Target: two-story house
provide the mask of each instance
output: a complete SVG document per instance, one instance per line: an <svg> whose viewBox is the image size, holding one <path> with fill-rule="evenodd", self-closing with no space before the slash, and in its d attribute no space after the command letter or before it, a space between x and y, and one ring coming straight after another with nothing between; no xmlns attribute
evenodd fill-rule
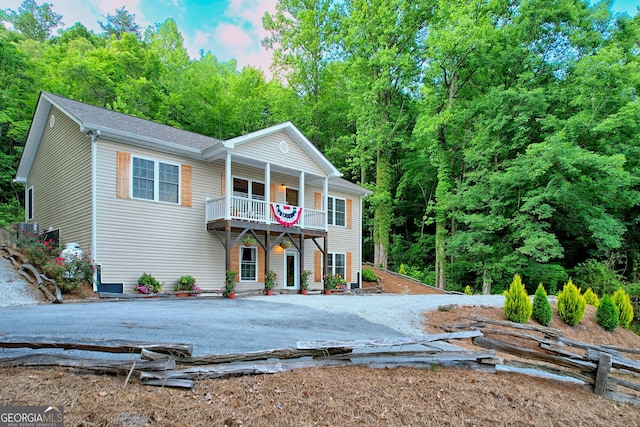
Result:
<svg viewBox="0 0 640 427"><path fill-rule="evenodd" d="M270 269L278 274L277 289L294 290L299 288L301 271L311 270L311 289L322 289L324 274L341 274L353 287L359 284L362 258L362 199L369 191L343 179L340 173L293 124L288 122L225 141L212 138L43 92L40 96L15 180L25 184L25 222L37 224L39 231L58 230L62 243L77 242L85 252L90 251L97 266L99 283L105 286L122 284L123 292L132 292L138 277L146 271L169 287L182 275L192 275L203 290L218 291L224 284L225 270L238 271L238 291L262 289L265 273ZM253 236L257 244L244 244L248 235ZM281 245L283 240L290 240L290 246Z"/></svg>

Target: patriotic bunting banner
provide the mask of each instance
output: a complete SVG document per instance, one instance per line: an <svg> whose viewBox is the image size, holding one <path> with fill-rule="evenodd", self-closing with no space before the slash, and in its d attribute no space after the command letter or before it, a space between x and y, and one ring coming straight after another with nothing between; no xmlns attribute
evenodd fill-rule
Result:
<svg viewBox="0 0 640 427"><path fill-rule="evenodd" d="M294 226L298 221L301 215L302 209L301 207L272 203L271 206L272 211L277 220L281 225L289 227Z"/></svg>

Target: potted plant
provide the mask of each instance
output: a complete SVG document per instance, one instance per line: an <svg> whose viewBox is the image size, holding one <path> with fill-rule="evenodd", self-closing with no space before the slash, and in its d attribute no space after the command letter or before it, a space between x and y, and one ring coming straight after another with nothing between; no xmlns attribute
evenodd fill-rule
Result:
<svg viewBox="0 0 640 427"><path fill-rule="evenodd" d="M346 281L341 275L338 274L334 275L329 275L325 276L324 284L325 286L325 295L331 295L331 291L338 290L342 291L346 290L347 285Z"/></svg>
<svg viewBox="0 0 640 427"><path fill-rule="evenodd" d="M176 292L176 296L180 297L184 297L198 294L201 289L197 287L195 277L188 275L183 275L178 279L174 285L174 291Z"/></svg>
<svg viewBox="0 0 640 427"><path fill-rule="evenodd" d="M141 294L156 294L160 292L162 288L162 283L149 274L143 273L138 279L135 287L134 288L135 291Z"/></svg>
<svg viewBox="0 0 640 427"><path fill-rule="evenodd" d="M292 245L291 239L285 238L281 240L279 244L281 248L286 249L290 248Z"/></svg>
<svg viewBox="0 0 640 427"><path fill-rule="evenodd" d="M242 240L242 244L245 246L253 246L257 244L257 240L250 234L246 234L243 238Z"/></svg>
<svg viewBox="0 0 640 427"><path fill-rule="evenodd" d="M307 295L308 291L309 283L309 276L311 275L311 271L307 270L303 270L301 274L300 293L303 295Z"/></svg>
<svg viewBox="0 0 640 427"><path fill-rule="evenodd" d="M235 271L227 270L225 274L225 286L223 296L227 297L231 299L235 299L235 279L238 273Z"/></svg>
<svg viewBox="0 0 640 427"><path fill-rule="evenodd" d="M267 290L267 295L273 295L274 291L273 290L276 285L277 274L272 270L270 270L266 273L264 285L266 292Z"/></svg>

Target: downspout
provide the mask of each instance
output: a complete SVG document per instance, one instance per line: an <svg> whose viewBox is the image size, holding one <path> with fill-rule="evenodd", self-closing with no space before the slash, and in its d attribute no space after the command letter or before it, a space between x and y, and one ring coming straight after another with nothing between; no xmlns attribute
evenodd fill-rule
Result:
<svg viewBox="0 0 640 427"><path fill-rule="evenodd" d="M91 250L94 264L98 266L97 235L97 141L100 134L100 130L97 130L88 132L91 138L91 168L92 172L91 183ZM93 290L97 293L97 270L94 270Z"/></svg>

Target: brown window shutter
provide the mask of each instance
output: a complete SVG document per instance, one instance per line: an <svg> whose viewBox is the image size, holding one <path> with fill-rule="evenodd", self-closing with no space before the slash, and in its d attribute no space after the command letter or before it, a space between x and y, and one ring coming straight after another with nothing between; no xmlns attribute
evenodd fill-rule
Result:
<svg viewBox="0 0 640 427"><path fill-rule="evenodd" d="M276 184L271 182L270 195L271 202L276 202L277 200L277 195L279 186Z"/></svg>
<svg viewBox="0 0 640 427"><path fill-rule="evenodd" d="M181 167L181 205L191 207L192 205L192 166L183 164Z"/></svg>
<svg viewBox="0 0 640 427"><path fill-rule="evenodd" d="M352 253L347 251L346 256L346 269L345 273L347 282L351 282L352 280Z"/></svg>
<svg viewBox="0 0 640 427"><path fill-rule="evenodd" d="M323 281L322 280L322 253L319 249L314 252L314 281L319 282Z"/></svg>
<svg viewBox="0 0 640 427"><path fill-rule="evenodd" d="M119 198L129 198L130 184L131 153L127 152L116 152L116 196Z"/></svg>
<svg viewBox="0 0 640 427"><path fill-rule="evenodd" d="M346 202L346 228L351 230L352 226L352 199L347 199Z"/></svg>
<svg viewBox="0 0 640 427"><path fill-rule="evenodd" d="M314 193L314 209L317 210L322 210L322 199L323 201L322 193Z"/></svg>
<svg viewBox="0 0 640 427"><path fill-rule="evenodd" d="M265 278L265 263L266 259L265 256L265 252L260 245L257 248L258 263L257 270L258 268L257 275L257 280L260 282L264 282Z"/></svg>
<svg viewBox="0 0 640 427"><path fill-rule="evenodd" d="M226 191L225 174L223 171L221 174L221 196L225 196Z"/></svg>
<svg viewBox="0 0 640 427"><path fill-rule="evenodd" d="M237 245L233 247L232 246L230 253L230 267L231 271L234 271L238 273L238 275L235 280L239 281L240 280L239 276L240 268L240 247L241 246Z"/></svg>

